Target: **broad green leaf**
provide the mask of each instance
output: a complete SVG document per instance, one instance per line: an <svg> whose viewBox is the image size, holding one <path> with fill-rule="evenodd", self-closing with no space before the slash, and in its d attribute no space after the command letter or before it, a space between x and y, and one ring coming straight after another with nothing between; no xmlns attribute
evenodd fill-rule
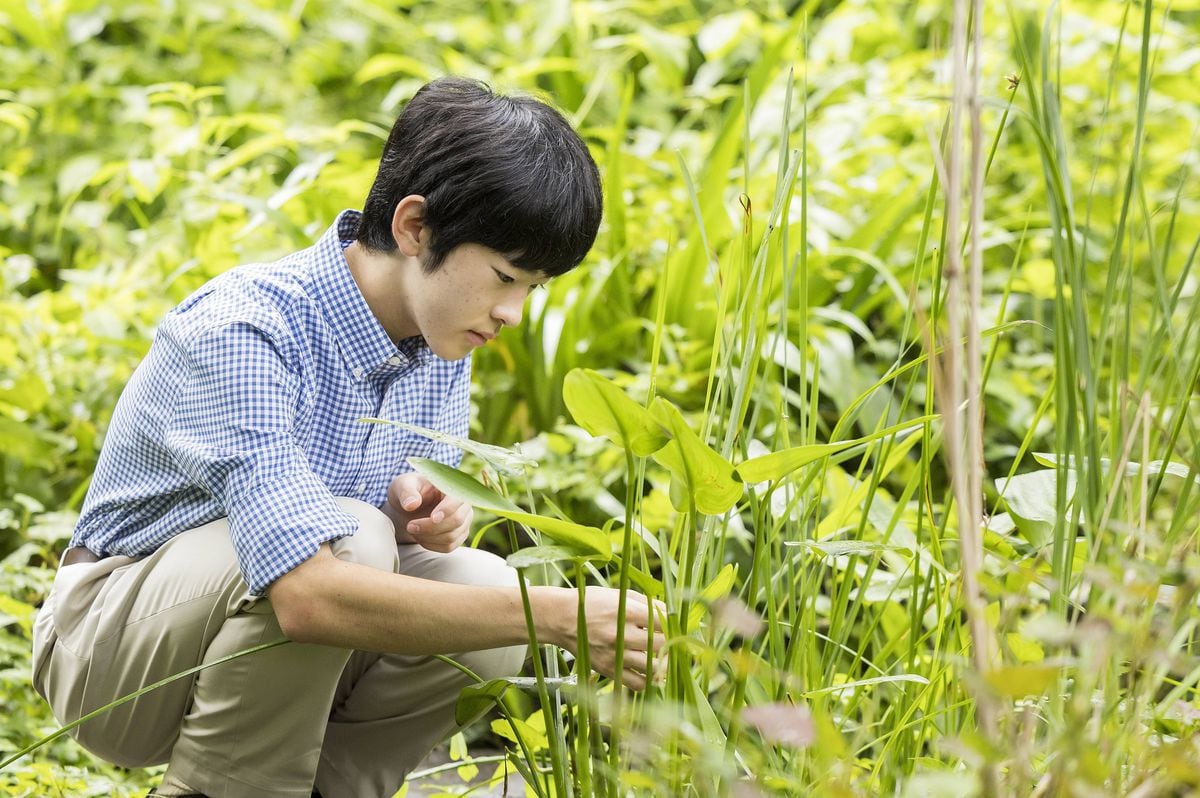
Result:
<svg viewBox="0 0 1200 798"><path fill-rule="evenodd" d="M727 595L734 586L737 573L736 564L730 563L724 566L718 574L700 593L700 600L690 608L687 623L688 634L694 632L698 627L707 605Z"/></svg>
<svg viewBox="0 0 1200 798"><path fill-rule="evenodd" d="M492 721L491 728L497 735L515 743L520 739L533 751L546 751L549 746L549 741L545 732L533 725L528 721L513 717L506 719L500 719Z"/></svg>
<svg viewBox="0 0 1200 798"><path fill-rule="evenodd" d="M455 721L461 728L469 725L482 716L501 700L502 696L512 685L504 679L495 679L488 681L469 685L460 692L455 707Z"/></svg>
<svg viewBox="0 0 1200 798"><path fill-rule="evenodd" d="M1027 696L1044 694L1056 681L1061 671L1061 667L1053 664L1024 664L994 669L985 675L986 682L999 693L1011 698L1022 698Z"/></svg>
<svg viewBox="0 0 1200 798"><path fill-rule="evenodd" d="M467 475L442 463L425 458L410 457L409 463L444 493L457 496L475 506L538 530L556 542L579 549L590 558L606 561L612 557L612 546L608 537L602 530L555 518L536 515L523 510L506 498L488 488Z"/></svg>
<svg viewBox="0 0 1200 798"><path fill-rule="evenodd" d="M427 82L432 76L429 65L416 58L394 53L381 53L373 56L367 60L354 76L354 81L359 85L383 77L391 77L399 75L405 75L414 77Z"/></svg>
<svg viewBox="0 0 1200 798"><path fill-rule="evenodd" d="M26 371L15 379L6 387L4 382L0 382L0 402L6 402L21 409L29 416L35 416L43 410L51 396L45 381L38 375L30 371Z"/></svg>
<svg viewBox="0 0 1200 798"><path fill-rule="evenodd" d="M651 598L662 598L665 594L665 589L662 582L651 575L633 565L629 565L628 572L631 583L638 591ZM620 565L620 557L614 554L612 561L614 565Z"/></svg>
<svg viewBox="0 0 1200 798"><path fill-rule="evenodd" d="M60 195L66 197L73 194L87 186L95 174L99 171L103 164L102 159L94 153L86 153L68 160L59 171L57 177L57 187Z"/></svg>
<svg viewBox="0 0 1200 798"><path fill-rule="evenodd" d="M700 512L713 515L725 513L742 497L744 486L736 477L732 466L726 459L704 443L687 424L676 407L659 396L652 405L651 412L672 434L671 441L653 454L655 460L668 469L689 495L681 497L672 490L672 499L677 510L683 512L689 509L686 499L690 498Z"/></svg>
<svg viewBox="0 0 1200 798"><path fill-rule="evenodd" d="M1057 472L1053 470L1041 470L1018 475L1007 479L1001 478L996 480L997 489L1007 505L1009 513L1021 534L1032 544L1039 547L1048 544L1052 536L1055 523L1058 516L1067 512L1067 507L1059 508L1057 493ZM1069 470L1065 497L1068 507L1073 498L1076 479L1075 472Z"/></svg>
<svg viewBox="0 0 1200 798"><path fill-rule="evenodd" d="M1018 633L1013 632L1006 634L1006 640L1015 657L1022 663L1035 663L1043 661L1045 657L1044 650L1040 644Z"/></svg>
<svg viewBox="0 0 1200 798"><path fill-rule="evenodd" d="M889 436L907 431L912 431L935 419L936 415L928 415L883 429L870 435L851 440L822 444L812 444L795 447L750 459L737 466L735 470L744 481L753 483L776 480L804 466L854 447L865 445Z"/></svg>
<svg viewBox="0 0 1200 798"><path fill-rule="evenodd" d="M595 371L577 368L568 373L563 384L563 400L576 422L591 434L604 437L642 457L647 456L661 449L670 438L670 433L644 408L628 397L623 390Z"/></svg>
<svg viewBox="0 0 1200 798"><path fill-rule="evenodd" d="M508 565L517 569L566 561L573 561L603 559L600 555L573 547L548 545L522 548L505 558Z"/></svg>

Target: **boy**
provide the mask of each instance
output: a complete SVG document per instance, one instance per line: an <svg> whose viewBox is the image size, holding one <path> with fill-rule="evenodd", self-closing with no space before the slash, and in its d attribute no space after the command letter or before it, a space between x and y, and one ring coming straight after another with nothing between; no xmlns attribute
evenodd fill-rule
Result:
<svg viewBox="0 0 1200 798"><path fill-rule="evenodd" d="M170 674L285 636L293 642L233 660L145 695L79 727L76 739L109 762L131 767L170 762L158 795L255 796L391 797L415 764L453 728L453 706L466 678L429 654L450 653L484 679L515 674L524 658L525 622L515 575L496 556L460 547L470 529L471 509L407 469L408 456L432 456L456 467L461 455L428 439L354 421L365 415L391 418L466 436L471 351L519 320L529 291L579 264L594 241L602 211L598 171L584 144L557 111L532 99L497 95L471 81L447 78L422 87L396 120L362 214L343 212L316 245L273 264L245 266L216 277L166 316L147 355L118 401L80 519L35 630L34 684L64 723ZM654 653L645 651L649 609L643 596L630 594L623 673L614 675L617 591L593 587L587 594L588 643L593 666L635 688L644 687ZM575 596L570 590L539 587L529 591L539 640L577 648Z"/></svg>

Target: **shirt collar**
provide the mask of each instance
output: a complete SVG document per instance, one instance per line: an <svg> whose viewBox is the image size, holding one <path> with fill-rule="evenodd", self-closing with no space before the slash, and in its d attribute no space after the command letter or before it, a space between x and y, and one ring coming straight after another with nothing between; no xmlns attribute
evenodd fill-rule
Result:
<svg viewBox="0 0 1200 798"><path fill-rule="evenodd" d="M356 239L361 212L345 209L312 248L312 272L316 299L327 322L334 333L348 370L353 376L362 379L380 368L400 370L425 364L433 355L423 337L414 337L403 340L395 346L381 324L371 311L354 280L344 253L343 242Z"/></svg>

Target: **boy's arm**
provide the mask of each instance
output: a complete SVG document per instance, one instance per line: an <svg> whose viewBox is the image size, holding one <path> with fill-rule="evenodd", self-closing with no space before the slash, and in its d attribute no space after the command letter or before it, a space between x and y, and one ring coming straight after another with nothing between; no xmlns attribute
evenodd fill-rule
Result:
<svg viewBox="0 0 1200 798"><path fill-rule="evenodd" d="M266 591L285 635L291 640L369 651L416 655L441 654L514 645L529 642L519 588L449 584L396 574L337 559L324 544L317 554L275 581ZM577 651L577 595L571 588L529 587L529 595L538 641ZM588 642L592 667L607 676L614 676L618 590L589 587L586 600ZM630 591L627 605L623 683L635 689L643 689L652 657L647 655L647 626L652 622L645 597ZM656 651L665 639L659 631L653 641Z"/></svg>

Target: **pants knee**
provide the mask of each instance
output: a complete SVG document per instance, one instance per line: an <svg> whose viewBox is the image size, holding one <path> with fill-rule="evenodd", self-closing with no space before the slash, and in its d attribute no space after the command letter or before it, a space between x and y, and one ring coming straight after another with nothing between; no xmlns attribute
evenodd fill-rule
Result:
<svg viewBox="0 0 1200 798"><path fill-rule="evenodd" d="M358 528L354 535L334 541L331 545L332 552L338 559L365 565L380 570L399 572L399 559L393 522L380 510L366 503L352 498L340 497L337 501L341 509L354 516L358 522Z"/></svg>
<svg viewBox="0 0 1200 798"><path fill-rule="evenodd" d="M499 556L479 549L459 548L453 552L447 567L439 577L448 582L486 586L516 587L519 579L517 572ZM507 647L466 652L462 656L465 664L485 681L519 675L527 655L527 645Z"/></svg>
<svg viewBox="0 0 1200 798"><path fill-rule="evenodd" d="M463 547L457 549L445 558L440 573L435 577L440 581L452 583L485 586L516 587L518 583L518 576L516 570L508 566L503 559L492 553L477 549Z"/></svg>

